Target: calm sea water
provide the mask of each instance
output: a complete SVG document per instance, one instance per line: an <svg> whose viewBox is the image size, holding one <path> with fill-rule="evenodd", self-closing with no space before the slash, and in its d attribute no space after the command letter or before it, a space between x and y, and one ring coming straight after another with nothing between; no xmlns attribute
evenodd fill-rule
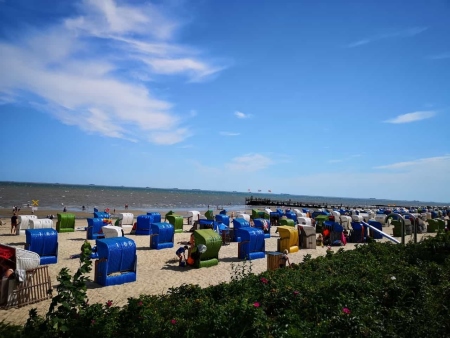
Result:
<svg viewBox="0 0 450 338"><path fill-rule="evenodd" d="M232 210L240 210L245 208L245 198L250 196L280 200L289 200L302 202L353 205L373 205L377 204L394 205L433 205L440 206L445 204L429 202L384 200L380 199L367 199L309 196L281 194L261 193L227 192L199 190L166 189L88 185L58 184L28 183L18 182L0 182L0 208L11 208L15 206L23 207L32 204L32 200L39 200L39 209L61 209L64 205L74 211L81 210L84 205L89 211L96 207L102 210L106 208L123 210L126 203L130 209L147 211L156 210L187 210L206 209L208 205L212 208L222 207Z"/></svg>

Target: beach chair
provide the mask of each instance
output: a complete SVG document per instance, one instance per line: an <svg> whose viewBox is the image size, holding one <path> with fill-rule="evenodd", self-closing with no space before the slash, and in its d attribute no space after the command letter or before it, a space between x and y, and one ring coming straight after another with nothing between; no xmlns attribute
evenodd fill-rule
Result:
<svg viewBox="0 0 450 338"><path fill-rule="evenodd" d="M219 215L215 215L215 221L219 223L225 224L227 226L231 225L230 224L230 217L225 214L217 214Z"/></svg>
<svg viewBox="0 0 450 338"><path fill-rule="evenodd" d="M19 215L18 218L18 223L16 227L16 235L23 235L25 234L25 230L29 228L31 219L35 219L39 218L35 215Z"/></svg>
<svg viewBox="0 0 450 338"><path fill-rule="evenodd" d="M158 223L151 223L152 230L152 234L150 237L150 248L158 250L169 248L174 248L174 237L175 231L174 227L171 223L163 222Z"/></svg>
<svg viewBox="0 0 450 338"><path fill-rule="evenodd" d="M134 218L134 214L132 213L120 213L119 216L117 225L122 227L127 226L133 226Z"/></svg>
<svg viewBox="0 0 450 338"><path fill-rule="evenodd" d="M40 257L40 265L52 264L56 264L58 259L58 232L51 228L44 229L26 229L26 242L25 249L37 253Z"/></svg>
<svg viewBox="0 0 450 338"><path fill-rule="evenodd" d="M137 216L136 225L135 235L150 235L151 233L151 225L153 222L155 218L150 215L146 214L148 215L141 215Z"/></svg>
<svg viewBox="0 0 450 338"><path fill-rule="evenodd" d="M210 220L214 220L214 215L213 210L207 210L205 213L205 215L206 219Z"/></svg>
<svg viewBox="0 0 450 338"><path fill-rule="evenodd" d="M53 226L53 220L48 218L42 219L33 218L29 220L29 229L33 229L52 228Z"/></svg>
<svg viewBox="0 0 450 338"><path fill-rule="evenodd" d="M253 227L243 227L236 230L237 232L237 236L241 238L241 240L238 244L238 258L242 259L246 259L250 260L264 258L265 256L265 241L264 232L260 229Z"/></svg>
<svg viewBox="0 0 450 338"><path fill-rule="evenodd" d="M263 231L264 235L265 238L269 238L271 237L270 232L271 229L270 220L262 218L257 218L253 220L254 222L254 227L259 229Z"/></svg>
<svg viewBox="0 0 450 338"><path fill-rule="evenodd" d="M310 225L299 225L298 228L300 235L300 247L303 249L316 249L316 228Z"/></svg>
<svg viewBox="0 0 450 338"><path fill-rule="evenodd" d="M183 222L184 224L183 216L174 214L171 214L166 216L166 219L174 228L175 233L182 233L183 231Z"/></svg>
<svg viewBox="0 0 450 338"><path fill-rule="evenodd" d="M136 270L137 264L136 245L134 241L126 237L120 237L116 238L108 238L96 240L96 244L98 256L98 260L95 261L95 268L94 281L100 285L104 286L117 285L136 281Z"/></svg>
<svg viewBox="0 0 450 338"><path fill-rule="evenodd" d="M193 234L194 236L196 246L190 251L190 257L194 259L194 264L192 265L196 268L209 267L219 264L218 256L220 249L222 245L222 240L221 236L211 229L205 229L203 230L195 230ZM206 246L206 251L202 253L198 250L200 245Z"/></svg>
<svg viewBox="0 0 450 338"><path fill-rule="evenodd" d="M6 309L13 307L21 307L51 298L52 282L48 270L48 266L39 266L40 262L40 256L34 252L11 246L0 244L0 259L7 259L11 261L15 264L15 277L1 280L0 293L0 307Z"/></svg>
<svg viewBox="0 0 450 338"><path fill-rule="evenodd" d="M104 239L105 238L112 238L123 237L123 231L122 227L115 226L111 225L106 225L101 228L103 236ZM102 237L98 237L98 238L102 238Z"/></svg>
<svg viewBox="0 0 450 338"><path fill-rule="evenodd" d="M278 230L280 237L278 240L277 245L277 250L278 252L282 252L286 249L287 249L289 253L299 252L299 237L298 230L294 228L296 227L286 226L280 226L279 225Z"/></svg>
<svg viewBox="0 0 450 338"><path fill-rule="evenodd" d="M382 227L382 223L374 220L369 220L368 224L376 228L381 231L383 231ZM369 229L370 236L374 239L382 239L383 237L379 232L372 230L374 229Z"/></svg>
<svg viewBox="0 0 450 338"><path fill-rule="evenodd" d="M243 227L250 227L250 222L242 218L236 218L234 219L233 220L233 226L232 237L232 241L236 242L240 242L241 240L241 239L238 235L238 234L237 230Z"/></svg>
<svg viewBox="0 0 450 338"><path fill-rule="evenodd" d="M104 236L102 229L103 226L105 226L105 223L104 223L102 218L87 218L88 227L87 228L86 235L86 239L90 240L94 240L98 238L103 238Z"/></svg>
<svg viewBox="0 0 450 338"><path fill-rule="evenodd" d="M75 231L75 215L70 213L64 213L62 214L57 214L57 217L56 230L58 233L73 232Z"/></svg>

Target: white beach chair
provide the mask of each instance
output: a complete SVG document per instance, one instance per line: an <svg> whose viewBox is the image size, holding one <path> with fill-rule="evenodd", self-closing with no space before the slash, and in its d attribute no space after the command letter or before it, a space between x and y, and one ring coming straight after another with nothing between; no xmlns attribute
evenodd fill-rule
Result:
<svg viewBox="0 0 450 338"><path fill-rule="evenodd" d="M108 225L102 227L102 231L104 235L105 238L110 238L123 237L122 228L117 226Z"/></svg>
<svg viewBox="0 0 450 338"><path fill-rule="evenodd" d="M34 229L49 228L53 228L53 220L49 219L45 218L47 219L30 219L29 222L29 229Z"/></svg>
<svg viewBox="0 0 450 338"><path fill-rule="evenodd" d="M39 218L35 215L19 215L18 218L18 224L16 230L16 235L24 235L26 229L29 229L29 222L31 219L35 219Z"/></svg>
<svg viewBox="0 0 450 338"><path fill-rule="evenodd" d="M132 213L120 213L119 216L119 226L123 226L121 227L128 226L128 227L131 226L132 228L134 221L134 214Z"/></svg>

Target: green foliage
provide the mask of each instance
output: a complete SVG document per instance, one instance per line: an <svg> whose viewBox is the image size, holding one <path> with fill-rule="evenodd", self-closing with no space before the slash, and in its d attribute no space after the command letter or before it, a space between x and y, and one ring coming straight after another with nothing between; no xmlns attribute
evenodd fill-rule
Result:
<svg viewBox="0 0 450 338"><path fill-rule="evenodd" d="M404 246L387 243L370 243L349 251L339 249L316 259L306 256L303 262L288 269L270 270L256 276L252 271L251 261L232 266L231 282L201 289L198 285L183 285L171 289L165 295L130 298L127 305L121 308L112 306L111 302L87 305L83 273L91 271L86 247L86 256L80 260L81 266L72 279L64 268L59 275L58 296L54 298L46 318L41 318L32 310L23 334L28 337L77 337L83 335L107 337L293 337L445 337L450 330L448 318L450 299L450 238L448 233L439 233L434 237L427 239L418 244L410 243Z"/></svg>

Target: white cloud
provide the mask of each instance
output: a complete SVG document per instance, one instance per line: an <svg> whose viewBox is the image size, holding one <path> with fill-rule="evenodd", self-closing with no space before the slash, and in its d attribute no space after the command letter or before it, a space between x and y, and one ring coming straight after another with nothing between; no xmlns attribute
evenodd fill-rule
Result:
<svg viewBox="0 0 450 338"><path fill-rule="evenodd" d="M181 24L163 12L163 8L148 3L136 5L121 5L112 0L85 0L79 4L80 16L67 18L60 24L18 32L18 38L11 42L0 42L0 54L2 58L0 65L0 102L7 103L14 99L26 104L31 104L54 116L63 123L76 126L90 133L99 133L106 136L131 140L142 139L159 144L173 144L182 141L192 134L184 128L180 128L181 118L172 113L172 103L157 98L151 90L155 74L185 75L193 82L217 73L218 68L198 59L199 52L187 47L182 47L172 42L174 32ZM33 103L27 102L30 93L34 96Z"/></svg>
<svg viewBox="0 0 450 338"><path fill-rule="evenodd" d="M347 47L350 48L356 47L364 45L380 40L395 38L402 38L413 37L427 30L427 27L414 27L406 29L388 33L375 35L371 37L367 37L348 44Z"/></svg>
<svg viewBox="0 0 450 338"><path fill-rule="evenodd" d="M189 58L168 59L156 58L148 58L143 60L152 68L154 73L161 74L170 75L184 73L190 76L191 81L199 81L218 72L223 69L212 67L205 63Z"/></svg>
<svg viewBox="0 0 450 338"><path fill-rule="evenodd" d="M328 163L339 163L344 161L341 159L331 159L333 160L329 160Z"/></svg>
<svg viewBox="0 0 450 338"><path fill-rule="evenodd" d="M397 116L395 118L384 121L386 123L398 124L407 123L418 121L426 119L433 117L436 113L433 111L419 111L417 112L409 113Z"/></svg>
<svg viewBox="0 0 450 338"><path fill-rule="evenodd" d="M219 134L223 136L238 136L241 134L239 133L229 132L221 131Z"/></svg>
<svg viewBox="0 0 450 338"><path fill-rule="evenodd" d="M234 115L238 118L240 119L244 119L249 118L253 115L249 114L245 114L239 111L235 111Z"/></svg>
<svg viewBox="0 0 450 338"><path fill-rule="evenodd" d="M260 154L247 154L242 156L233 158L230 163L226 165L227 168L234 171L247 172L254 172L262 170L273 164L273 162L271 159Z"/></svg>
<svg viewBox="0 0 450 338"><path fill-rule="evenodd" d="M180 128L178 129L169 131L159 132L154 132L149 135L149 140L154 143L156 144L165 145L172 145L181 142L192 135L190 129L186 128Z"/></svg>
<svg viewBox="0 0 450 338"><path fill-rule="evenodd" d="M439 165L443 163L450 164L450 155L444 155L444 156L425 158L418 159L416 160L403 162L399 162L387 165L380 166L374 167L377 169L409 169L407 168L413 169L422 168L426 171L429 166Z"/></svg>

